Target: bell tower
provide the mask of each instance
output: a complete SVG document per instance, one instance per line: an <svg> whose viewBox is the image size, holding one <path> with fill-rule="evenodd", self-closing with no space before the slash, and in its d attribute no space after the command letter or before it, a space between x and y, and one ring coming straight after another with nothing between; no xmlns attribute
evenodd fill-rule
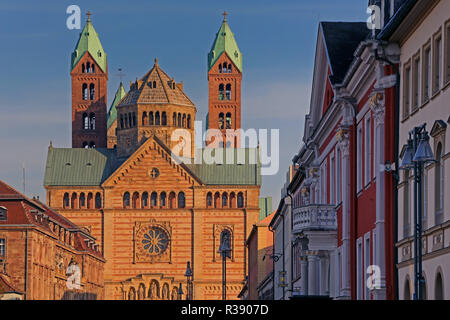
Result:
<svg viewBox="0 0 450 320"><path fill-rule="evenodd" d="M88 17L85 25L80 35L71 59L72 99L72 148L107 148L107 83L108 79L107 62L107 58L102 46L99 38L91 22L90 17L91 13L87 12Z"/></svg>
<svg viewBox="0 0 450 320"><path fill-rule="evenodd" d="M220 147L231 147L238 148L241 144L239 132L234 130L241 129L241 86L243 65L242 62L242 54L239 49L236 41L227 21L227 12L223 13L224 18L221 27L217 33L213 44L208 56L209 106L207 120L207 129L219 129L222 136L213 138L208 144Z"/></svg>

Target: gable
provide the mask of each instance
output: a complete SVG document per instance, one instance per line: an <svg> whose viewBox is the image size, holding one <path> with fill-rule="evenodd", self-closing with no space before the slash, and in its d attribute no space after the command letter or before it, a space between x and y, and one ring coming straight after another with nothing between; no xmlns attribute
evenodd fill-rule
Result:
<svg viewBox="0 0 450 320"><path fill-rule="evenodd" d="M203 184L185 165L174 160L171 155L170 150L161 143L157 138L153 136L148 139L119 167L111 175L101 186L110 187L118 185L128 185L132 184L135 187L144 187L150 184L161 183L165 183L185 187ZM156 168L157 176L155 178L155 170Z"/></svg>

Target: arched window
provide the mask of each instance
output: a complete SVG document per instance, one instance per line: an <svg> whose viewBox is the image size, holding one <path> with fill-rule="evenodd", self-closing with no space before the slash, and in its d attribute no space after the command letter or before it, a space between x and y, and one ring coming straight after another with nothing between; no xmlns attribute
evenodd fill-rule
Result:
<svg viewBox="0 0 450 320"><path fill-rule="evenodd" d="M85 195L84 193L81 193L79 199L79 207L80 209L84 208L86 204L86 200Z"/></svg>
<svg viewBox="0 0 450 320"><path fill-rule="evenodd" d="M182 123L181 122L181 115L182 114L178 113L178 127L181 127Z"/></svg>
<svg viewBox="0 0 450 320"><path fill-rule="evenodd" d="M229 64L228 65L228 73L231 73L232 71L232 67L231 63Z"/></svg>
<svg viewBox="0 0 450 320"><path fill-rule="evenodd" d="M156 111L155 116L155 125L158 125L159 127L160 123L160 115L159 111Z"/></svg>
<svg viewBox="0 0 450 320"><path fill-rule="evenodd" d="M180 192L178 195L178 208L185 208L185 197L184 192Z"/></svg>
<svg viewBox="0 0 450 320"><path fill-rule="evenodd" d="M183 114L182 121L182 127L185 128L186 128L186 114Z"/></svg>
<svg viewBox="0 0 450 320"><path fill-rule="evenodd" d="M443 158L442 160L443 152L442 144L443 143L439 142L436 149L436 153L435 176L435 224L437 225L443 223L443 197L444 181Z"/></svg>
<svg viewBox="0 0 450 320"><path fill-rule="evenodd" d="M77 194L75 193L73 193L71 199L71 209L77 209Z"/></svg>
<svg viewBox="0 0 450 320"><path fill-rule="evenodd" d="M219 100L224 100L224 84L220 84L219 87L219 97L218 95Z"/></svg>
<svg viewBox="0 0 450 320"><path fill-rule="evenodd" d="M96 146L94 141L91 141L89 144L89 148L95 148Z"/></svg>
<svg viewBox="0 0 450 320"><path fill-rule="evenodd" d="M145 298L145 294L146 288L145 290L145 285L141 283L139 286L138 291L138 300L144 300Z"/></svg>
<svg viewBox="0 0 450 320"><path fill-rule="evenodd" d="M220 206L220 196L219 192L216 192L214 196L214 208L219 208Z"/></svg>
<svg viewBox="0 0 450 320"><path fill-rule="evenodd" d="M130 113L128 113L128 127L131 128L132 128L132 114Z"/></svg>
<svg viewBox="0 0 450 320"><path fill-rule="evenodd" d="M410 283L409 279L407 278L405 282L404 291L404 300L411 300L411 296Z"/></svg>
<svg viewBox="0 0 450 320"><path fill-rule="evenodd" d="M223 208L228 207L228 196L226 192L225 191L222 195L222 206Z"/></svg>
<svg viewBox="0 0 450 320"><path fill-rule="evenodd" d="M166 126L167 124L167 116L165 111L162 112L161 121L161 125Z"/></svg>
<svg viewBox="0 0 450 320"><path fill-rule="evenodd" d="M191 127L191 117L192 116L188 115L187 120L187 128L190 129Z"/></svg>
<svg viewBox="0 0 450 320"><path fill-rule="evenodd" d="M227 64L225 61L223 64L223 73L227 73Z"/></svg>
<svg viewBox="0 0 450 320"><path fill-rule="evenodd" d="M123 129L124 127L124 123L123 116L121 113L120 118L120 128Z"/></svg>
<svg viewBox="0 0 450 320"><path fill-rule="evenodd" d="M82 73L85 73L86 72L85 68L85 64L83 62L82 67Z"/></svg>
<svg viewBox="0 0 450 320"><path fill-rule="evenodd" d="M136 125L136 117L135 112L132 113L133 127L137 126Z"/></svg>
<svg viewBox="0 0 450 320"><path fill-rule="evenodd" d="M231 84L227 84L226 87L226 98L227 100L231 100Z"/></svg>
<svg viewBox="0 0 450 320"><path fill-rule="evenodd" d="M89 87L89 90L90 100L95 100L95 85L91 83Z"/></svg>
<svg viewBox="0 0 450 320"><path fill-rule="evenodd" d="M229 111L226 115L226 129L231 129L231 114Z"/></svg>
<svg viewBox="0 0 450 320"><path fill-rule="evenodd" d="M207 207L211 207L212 205L212 193L210 192L207 193L206 201L206 205Z"/></svg>
<svg viewBox="0 0 450 320"><path fill-rule="evenodd" d="M175 208L175 200L176 196L175 192L171 191L169 195L168 200L169 207L170 209Z"/></svg>
<svg viewBox="0 0 450 320"><path fill-rule="evenodd" d="M147 124L148 119L147 116L147 112L143 112L142 119L142 126L146 126Z"/></svg>
<svg viewBox="0 0 450 320"><path fill-rule="evenodd" d="M219 64L219 73L222 73L222 64Z"/></svg>
<svg viewBox="0 0 450 320"><path fill-rule="evenodd" d="M125 192L123 196L123 207L125 208L129 208L130 206L130 194L129 192Z"/></svg>
<svg viewBox="0 0 450 320"><path fill-rule="evenodd" d="M91 72L90 67L90 62L87 62L86 67L86 72L89 73Z"/></svg>
<svg viewBox="0 0 450 320"><path fill-rule="evenodd" d="M85 83L83 83L82 88L82 99L84 100L88 100L89 95L88 90L88 85Z"/></svg>
<svg viewBox="0 0 450 320"><path fill-rule="evenodd" d="M89 119L87 113L83 113L82 118L83 124L83 128L84 130L88 130L89 128Z"/></svg>
<svg viewBox="0 0 450 320"><path fill-rule="evenodd" d="M95 113L91 113L89 117L89 129L91 130L95 130Z"/></svg>
<svg viewBox="0 0 450 320"><path fill-rule="evenodd" d="M134 192L132 198L132 207L134 208L138 208L139 198L139 194L138 192Z"/></svg>
<svg viewBox="0 0 450 320"><path fill-rule="evenodd" d="M89 191L87 198L87 209L92 209L93 207L93 194L90 192Z"/></svg>
<svg viewBox="0 0 450 320"><path fill-rule="evenodd" d="M84 141L82 145L82 147L87 149L88 147L89 149L89 145L87 141Z"/></svg>
<svg viewBox="0 0 450 320"><path fill-rule="evenodd" d="M148 192L144 192L142 195L141 204L141 208L148 208Z"/></svg>
<svg viewBox="0 0 450 320"><path fill-rule="evenodd" d="M175 112L173 114L173 121L172 119L173 123L173 124L171 125L176 126L177 118L177 116Z"/></svg>
<svg viewBox="0 0 450 320"><path fill-rule="evenodd" d="M156 192L152 192L151 195L151 207L156 207L157 205L157 194Z"/></svg>
<svg viewBox="0 0 450 320"><path fill-rule="evenodd" d="M156 88L156 81L153 81L153 88Z"/></svg>
<svg viewBox="0 0 450 320"><path fill-rule="evenodd" d="M221 113L219 115L219 129L224 129L224 115L225 114Z"/></svg>
<svg viewBox="0 0 450 320"><path fill-rule="evenodd" d="M444 300L444 292L443 281L442 277L441 272L438 272L436 277L435 286L435 300Z"/></svg>
<svg viewBox="0 0 450 320"><path fill-rule="evenodd" d="M95 66L93 63L91 66L91 73L95 73Z"/></svg>
<svg viewBox="0 0 450 320"><path fill-rule="evenodd" d="M70 204L69 194L67 193L65 193L63 199L63 208L69 208Z"/></svg>
<svg viewBox="0 0 450 320"><path fill-rule="evenodd" d="M154 118L152 110L150 113L149 111L149 125L153 125L154 123Z"/></svg>
<svg viewBox="0 0 450 320"><path fill-rule="evenodd" d="M102 207L102 201L100 193L96 193L95 198L95 207L98 209Z"/></svg>
<svg viewBox="0 0 450 320"><path fill-rule="evenodd" d="M136 292L134 288L135 287L131 287L128 294L128 300L136 300Z"/></svg>
<svg viewBox="0 0 450 320"><path fill-rule="evenodd" d="M425 274L422 275L422 280L423 280L419 285L421 286L422 290L422 298L423 300L427 300L428 296L427 298L427 285L426 281Z"/></svg>
<svg viewBox="0 0 450 320"><path fill-rule="evenodd" d="M160 197L160 207L165 208L166 206L166 194L165 192L161 192Z"/></svg>
<svg viewBox="0 0 450 320"><path fill-rule="evenodd" d="M231 232L227 229L226 229L222 231L220 237L220 247L225 247L229 248L229 251L225 252L226 253L226 257L231 258L232 246L232 237Z"/></svg>
<svg viewBox="0 0 450 320"><path fill-rule="evenodd" d="M234 192L231 192L230 195L230 208L236 208L236 196Z"/></svg>
<svg viewBox="0 0 450 320"><path fill-rule="evenodd" d="M238 208L243 208L244 206L244 200L243 193L241 192L239 192L237 198L237 204Z"/></svg>

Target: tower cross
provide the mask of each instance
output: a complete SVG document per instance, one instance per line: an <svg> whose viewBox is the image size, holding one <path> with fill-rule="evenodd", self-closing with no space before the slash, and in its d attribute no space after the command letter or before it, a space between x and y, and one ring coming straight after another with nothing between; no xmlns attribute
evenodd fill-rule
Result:
<svg viewBox="0 0 450 320"><path fill-rule="evenodd" d="M224 20L225 21L227 21L226 16L227 18L228 13L225 11L223 12Z"/></svg>
<svg viewBox="0 0 450 320"><path fill-rule="evenodd" d="M88 10L86 14L88 18L87 21L90 21L90 16L93 14L89 11Z"/></svg>

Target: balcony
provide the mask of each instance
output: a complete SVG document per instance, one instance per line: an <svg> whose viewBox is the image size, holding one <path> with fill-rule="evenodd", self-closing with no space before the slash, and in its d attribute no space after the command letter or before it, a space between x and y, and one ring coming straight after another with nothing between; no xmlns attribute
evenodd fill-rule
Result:
<svg viewBox="0 0 450 320"><path fill-rule="evenodd" d="M307 205L309 206L297 207L293 209L293 233L299 233L305 231L337 231L337 220L335 206L333 205Z"/></svg>

